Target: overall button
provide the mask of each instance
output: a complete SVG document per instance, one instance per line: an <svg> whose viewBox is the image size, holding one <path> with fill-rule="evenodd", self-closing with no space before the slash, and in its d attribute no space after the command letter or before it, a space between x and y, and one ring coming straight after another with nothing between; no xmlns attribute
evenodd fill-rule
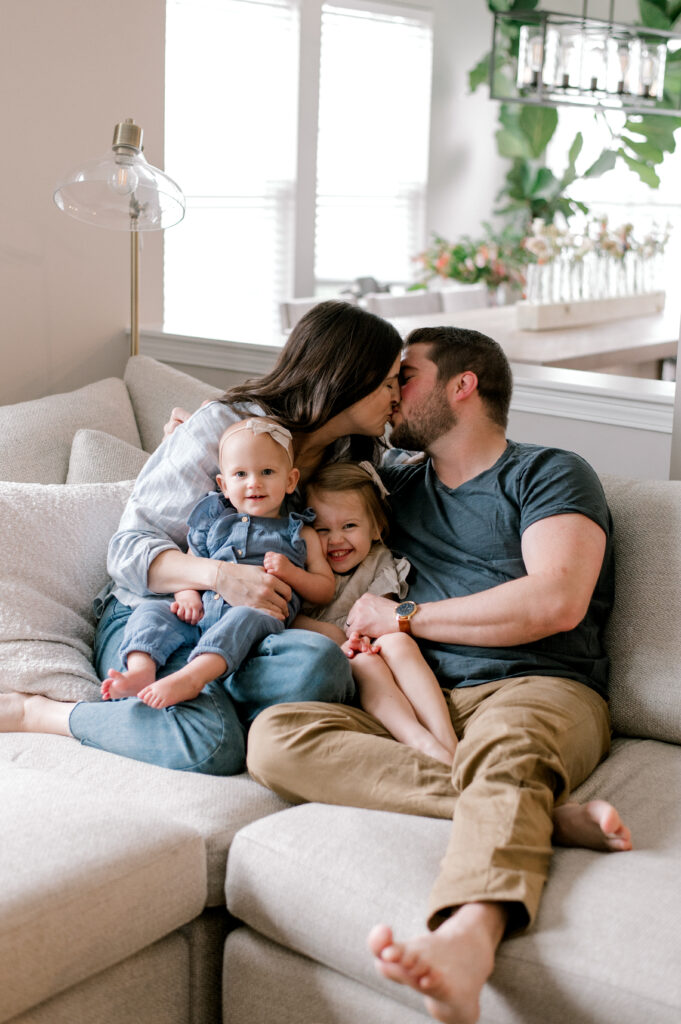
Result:
<svg viewBox="0 0 681 1024"><path fill-rule="evenodd" d="M241 521L245 523L246 522L248 522L248 516L244 516L246 515L242 516Z"/></svg>
<svg viewBox="0 0 681 1024"><path fill-rule="evenodd" d="M243 550L241 549L237 549L237 555L240 557L244 556L243 555Z"/></svg>

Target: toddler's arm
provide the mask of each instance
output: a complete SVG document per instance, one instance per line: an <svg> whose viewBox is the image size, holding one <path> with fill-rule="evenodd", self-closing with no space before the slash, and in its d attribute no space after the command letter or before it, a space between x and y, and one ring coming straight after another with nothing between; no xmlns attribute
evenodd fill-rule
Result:
<svg viewBox="0 0 681 1024"><path fill-rule="evenodd" d="M201 595L197 590L191 589L178 590L175 594L175 600L171 605L171 610L178 618L187 623L195 626L203 616L203 605Z"/></svg>
<svg viewBox="0 0 681 1024"><path fill-rule="evenodd" d="M307 545L307 557L304 569L294 565L286 556L273 552L267 552L262 563L266 571L285 582L305 600L315 604L323 605L332 600L335 590L335 582L332 571L324 556L317 533L310 527L305 526L300 533Z"/></svg>

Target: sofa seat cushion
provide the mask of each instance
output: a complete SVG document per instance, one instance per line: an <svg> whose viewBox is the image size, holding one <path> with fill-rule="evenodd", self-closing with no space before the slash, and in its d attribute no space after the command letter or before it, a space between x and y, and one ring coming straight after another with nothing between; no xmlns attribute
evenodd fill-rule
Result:
<svg viewBox="0 0 681 1024"><path fill-rule="evenodd" d="M140 448L102 431L81 428L75 435L72 444L66 481L67 484L80 484L103 483L135 479L150 456Z"/></svg>
<svg viewBox="0 0 681 1024"><path fill-rule="evenodd" d="M222 390L146 356L134 356L128 360L124 377L133 406L144 451L152 453L164 438L163 427L169 419L172 407L179 406L193 413L206 400L214 400L222 395Z"/></svg>
<svg viewBox="0 0 681 1024"><path fill-rule="evenodd" d="M60 781L67 790L70 780L77 785L85 781L92 792L105 794L113 806L129 808L130 814L163 818L193 829L202 836L205 846L208 905L224 905L225 870L229 846L236 832L243 826L261 817L274 814L289 806L270 791L257 784L246 774L227 778L180 772L150 765L84 746L69 738L43 735L0 734L0 774L10 768L38 770Z"/></svg>
<svg viewBox="0 0 681 1024"><path fill-rule="evenodd" d="M140 437L128 392L122 380L110 377L69 393L48 396L35 400L0 407L0 479L22 482L61 483L66 482L72 439L79 428L90 428L107 432L135 446L140 447Z"/></svg>
<svg viewBox="0 0 681 1024"><path fill-rule="evenodd" d="M95 623L91 602L107 581L106 558L109 539L116 529L133 483L66 486L0 482L0 533L3 545L3 585L0 601L0 691L15 690L42 694L63 700L100 700L99 683L91 662Z"/></svg>
<svg viewBox="0 0 681 1024"><path fill-rule="evenodd" d="M11 764L0 771L0 801L3 811L2 859L3 871L0 898L0 1019L5 1020L141 950L196 917L204 908L206 889L205 858L202 839L192 828L108 796L105 785L95 786L91 778L73 779Z"/></svg>
<svg viewBox="0 0 681 1024"><path fill-rule="evenodd" d="M627 853L607 854L575 849L557 850L535 929L501 944L496 970L483 995L483 1019L500 1024L583 1020L637 1024L648 1018L669 1024L681 1018L681 975L678 969L678 951L681 946L681 817L681 748L653 741L621 740L582 790L584 797L597 794L615 802L632 828L636 850ZM417 993L377 977L365 947L369 928L381 921L392 925L399 938L423 932L427 897L447 843L450 822L358 809L311 804L295 807L276 817L255 822L236 835L230 853L227 886L227 909L264 937L380 991L415 1009L422 1005Z"/></svg>

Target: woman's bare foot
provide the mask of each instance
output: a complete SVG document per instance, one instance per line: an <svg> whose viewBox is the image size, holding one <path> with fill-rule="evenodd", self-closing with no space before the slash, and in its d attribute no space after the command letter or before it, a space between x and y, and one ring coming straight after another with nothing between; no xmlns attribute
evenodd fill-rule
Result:
<svg viewBox="0 0 681 1024"><path fill-rule="evenodd" d="M581 847L608 852L627 851L632 849L631 831L624 825L615 807L604 800L593 800L582 805L570 802L554 809L554 824L553 841L555 845Z"/></svg>
<svg viewBox="0 0 681 1024"><path fill-rule="evenodd" d="M423 728L421 732L415 737L410 740L406 741L406 744L419 751L451 767L454 759L454 752L449 750L433 735Z"/></svg>
<svg viewBox="0 0 681 1024"><path fill-rule="evenodd" d="M142 652L130 652L127 659L127 667L125 671L121 672L111 668L108 675L101 684L101 693L103 700L137 696L143 689L153 683L156 677L156 664L150 656Z"/></svg>
<svg viewBox="0 0 681 1024"><path fill-rule="evenodd" d="M70 736L69 718L75 702L59 702L40 695L17 693L0 694L0 732L38 732Z"/></svg>
<svg viewBox="0 0 681 1024"><path fill-rule="evenodd" d="M413 988L425 997L426 1007L431 1016L446 1024L473 1024L478 1020L480 1012L479 1000L482 989L493 969L496 949L503 935L506 923L506 913L502 904L486 903L471 903L463 906L434 931L403 943L395 942L390 927L377 925L369 935L368 945L375 958L376 970L386 978Z"/></svg>

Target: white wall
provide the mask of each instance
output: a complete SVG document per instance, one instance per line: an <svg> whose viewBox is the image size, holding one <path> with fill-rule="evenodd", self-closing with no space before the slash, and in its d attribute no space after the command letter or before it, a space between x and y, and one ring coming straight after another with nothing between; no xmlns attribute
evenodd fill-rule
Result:
<svg viewBox="0 0 681 1024"><path fill-rule="evenodd" d="M2 120L4 167L0 189L0 288L2 372L0 376L0 402L15 402L77 387L102 376L121 373L130 343L123 333L129 324L129 243L127 233L99 230L72 220L58 211L51 198L55 184L68 169L109 150L115 123L130 116L145 129L145 154L152 165L163 166L163 77L165 0L3 0L0 9L0 93L4 98ZM161 320L161 239L156 232L143 239L141 322Z"/></svg>

